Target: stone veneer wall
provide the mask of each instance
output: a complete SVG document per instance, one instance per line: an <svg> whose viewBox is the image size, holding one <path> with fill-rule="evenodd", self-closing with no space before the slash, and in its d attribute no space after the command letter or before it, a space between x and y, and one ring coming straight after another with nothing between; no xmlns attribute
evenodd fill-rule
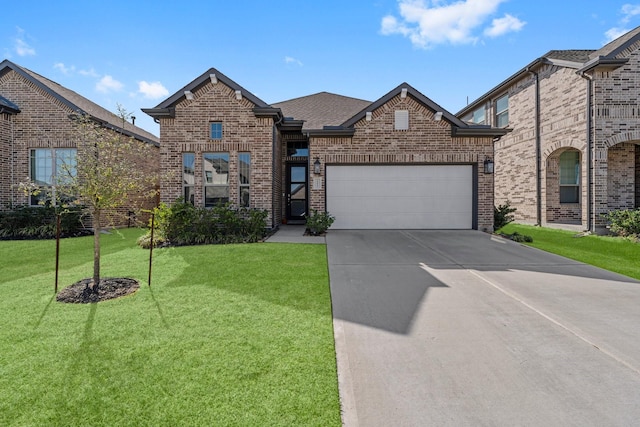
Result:
<svg viewBox="0 0 640 427"><path fill-rule="evenodd" d="M182 153L195 153L195 206L202 206L204 202L202 153L212 152L229 153L229 195L231 203L237 204L239 200L238 153L245 152L251 153L250 197L250 206L270 211L268 222L272 227L277 219L273 214L275 189L273 183L278 181L272 155L274 145L273 118L256 118L252 110L255 105L245 98L237 101L234 90L219 82L215 84L208 83L193 93L195 98L191 100L182 99L175 107L175 118L164 118L160 119L161 135L161 170L164 175L169 175L169 179L162 179L160 191L162 201L169 204L183 195L182 178ZM223 138L219 141L210 139L210 122L221 122L223 127Z"/></svg>
<svg viewBox="0 0 640 427"><path fill-rule="evenodd" d="M410 96L403 98L396 96L373 112L371 121L361 120L355 126L356 131L354 137L311 137L309 159L320 158L322 165L353 164L477 164L478 196L478 230L493 231L493 175L483 174L483 162L486 157L493 157L492 137L473 137L455 138L451 136L451 125L445 120L435 121L433 112L426 108ZM325 210L325 182L321 189L315 189L310 185L310 209ZM395 110L409 110L409 130L403 131L394 130ZM310 171L310 183L316 177Z"/></svg>

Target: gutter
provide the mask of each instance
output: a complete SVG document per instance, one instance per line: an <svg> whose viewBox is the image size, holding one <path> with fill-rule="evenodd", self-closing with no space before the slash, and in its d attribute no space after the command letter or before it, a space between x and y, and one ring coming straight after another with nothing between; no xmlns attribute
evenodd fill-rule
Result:
<svg viewBox="0 0 640 427"><path fill-rule="evenodd" d="M535 144L536 166L536 225L540 227L542 224L542 175L541 166L542 160L540 130L540 99L539 74L531 69L531 67L527 67L526 71L534 76L535 80Z"/></svg>

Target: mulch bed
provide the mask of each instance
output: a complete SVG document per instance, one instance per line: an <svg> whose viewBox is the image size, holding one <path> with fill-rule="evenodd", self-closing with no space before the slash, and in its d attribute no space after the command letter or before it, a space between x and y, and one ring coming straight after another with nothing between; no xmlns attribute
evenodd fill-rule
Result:
<svg viewBox="0 0 640 427"><path fill-rule="evenodd" d="M131 294L135 292L139 289L139 284L136 280L128 278L101 278L97 292L93 291L87 286L94 281L92 278L87 278L68 286L57 294L56 299L58 302L83 304L94 303L117 298Z"/></svg>

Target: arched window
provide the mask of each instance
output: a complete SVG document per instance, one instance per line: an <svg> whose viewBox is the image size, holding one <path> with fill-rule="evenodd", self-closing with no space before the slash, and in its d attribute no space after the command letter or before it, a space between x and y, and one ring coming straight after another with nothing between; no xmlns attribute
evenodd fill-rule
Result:
<svg viewBox="0 0 640 427"><path fill-rule="evenodd" d="M580 199L580 152L572 150L563 152L560 156L560 203L579 203Z"/></svg>

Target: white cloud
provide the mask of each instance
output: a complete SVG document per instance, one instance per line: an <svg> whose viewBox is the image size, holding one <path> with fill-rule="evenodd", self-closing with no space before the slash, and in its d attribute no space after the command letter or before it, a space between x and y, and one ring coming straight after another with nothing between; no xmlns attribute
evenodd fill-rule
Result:
<svg viewBox="0 0 640 427"><path fill-rule="evenodd" d="M618 26L613 27L609 29L605 32L605 40L603 44L609 43L610 42L630 31L630 29L626 26L632 19L640 14L640 4L625 4L621 6L620 13L622 14L622 18L619 21Z"/></svg>
<svg viewBox="0 0 640 427"><path fill-rule="evenodd" d="M103 93L108 93L114 91L116 92L122 90L124 86L122 83L116 80L110 75L105 75L96 85L96 90Z"/></svg>
<svg viewBox="0 0 640 427"><path fill-rule="evenodd" d="M289 56L285 56L284 60L286 64L295 64L299 66L303 66L303 63L299 60L295 58Z"/></svg>
<svg viewBox="0 0 640 427"><path fill-rule="evenodd" d="M623 17L621 21L623 23L628 23L631 19L633 17L637 15L640 15L640 5L625 4L621 7L621 11L624 16Z"/></svg>
<svg viewBox="0 0 640 427"><path fill-rule="evenodd" d="M78 70L78 74L88 77L95 77L95 78L99 77L99 74L92 68L88 70L82 70L84 69Z"/></svg>
<svg viewBox="0 0 640 427"><path fill-rule="evenodd" d="M68 67L63 63L59 62L54 64L53 68L58 70L63 73L63 74L68 75L74 72L76 67L72 65Z"/></svg>
<svg viewBox="0 0 640 427"><path fill-rule="evenodd" d="M35 49L28 44L25 39L25 32L21 27L17 27L18 34L14 40L14 48L16 52L19 56L34 56L36 53Z"/></svg>
<svg viewBox="0 0 640 427"><path fill-rule="evenodd" d="M421 48L429 48L441 43L462 44L475 44L479 39L475 32L478 28L483 26L487 19L497 11L498 6L506 0L464 0L451 2L443 0L399 0L400 18L390 15L383 17L381 25L381 34L386 35L399 34L409 38L414 45ZM507 14L505 17L498 20L486 31L493 36L505 34L506 32L519 30L525 23Z"/></svg>
<svg viewBox="0 0 640 427"><path fill-rule="evenodd" d="M139 87L139 92L146 98L152 99L156 99L168 96L169 94L168 90L159 82L151 82L141 81L138 83Z"/></svg>
<svg viewBox="0 0 640 427"><path fill-rule="evenodd" d="M498 37L510 32L515 32L520 31L523 27L527 23L509 14L505 14L504 18L499 18L493 19L491 27L485 29L484 34L489 37Z"/></svg>

